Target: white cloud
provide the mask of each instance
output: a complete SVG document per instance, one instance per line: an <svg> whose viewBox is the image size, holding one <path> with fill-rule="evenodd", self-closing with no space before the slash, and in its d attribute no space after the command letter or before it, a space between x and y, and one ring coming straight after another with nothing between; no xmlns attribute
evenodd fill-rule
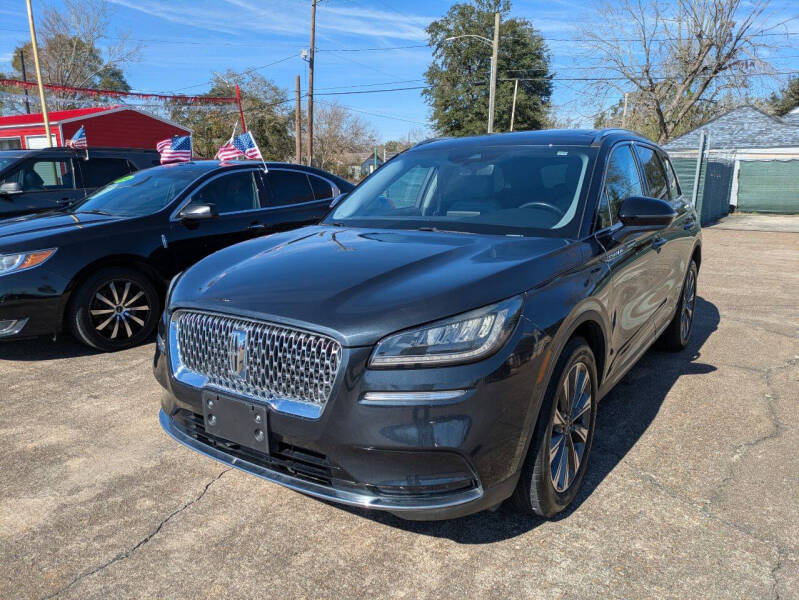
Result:
<svg viewBox="0 0 799 600"><path fill-rule="evenodd" d="M219 3L200 0L193 2L164 2L156 0L109 0L113 3L170 22L231 35L239 34L243 32L291 35L307 34L310 14L304 5L282 2L255 2L247 0L224 0L231 7L227 9ZM401 40L422 40L426 38L424 29L431 19L427 17L380 10L318 5L317 29L321 33L325 32Z"/></svg>

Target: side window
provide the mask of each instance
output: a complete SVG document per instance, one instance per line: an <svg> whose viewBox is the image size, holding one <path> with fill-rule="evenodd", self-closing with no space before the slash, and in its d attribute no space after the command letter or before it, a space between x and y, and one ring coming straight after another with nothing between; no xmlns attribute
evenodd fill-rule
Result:
<svg viewBox="0 0 799 600"><path fill-rule="evenodd" d="M402 176L387 187L383 194L392 204L394 208L410 208L416 206L418 197L431 168L422 166L415 166Z"/></svg>
<svg viewBox="0 0 799 600"><path fill-rule="evenodd" d="M103 186L110 182L135 170L126 159L100 158L90 158L90 160L81 163L81 170L83 174L83 185L88 188L99 187Z"/></svg>
<svg viewBox="0 0 799 600"><path fill-rule="evenodd" d="M259 207L258 197L252 172L248 171L242 171L224 175L211 181L198 190L192 198L192 203L212 204L216 205L217 211L222 214L254 209Z"/></svg>
<svg viewBox="0 0 799 600"><path fill-rule="evenodd" d="M32 160L26 162L17 169L7 175L2 183L7 182L18 182L24 192L74 189L74 176L71 161L67 160Z"/></svg>
<svg viewBox="0 0 799 600"><path fill-rule="evenodd" d="M661 162L655 151L647 147L641 146L636 146L636 148L649 189L649 196L666 200L670 200L668 184L665 171Z"/></svg>
<svg viewBox="0 0 799 600"><path fill-rule="evenodd" d="M599 229L612 225L616 220L621 203L628 197L642 194L642 185L637 167L629 145L624 145L614 149L608 161L605 185L600 203L599 216Z"/></svg>
<svg viewBox="0 0 799 600"><path fill-rule="evenodd" d="M675 199L682 195L682 192L673 165L668 157L662 153L658 153L665 167L668 184L670 190L671 198Z"/></svg>
<svg viewBox="0 0 799 600"><path fill-rule="evenodd" d="M275 205L287 205L313 201L314 197L313 191L305 174L301 172L284 170L270 170L267 175L274 198Z"/></svg>
<svg viewBox="0 0 799 600"><path fill-rule="evenodd" d="M322 200L332 198L334 194L332 186L326 181L319 177L309 174L308 173L308 178L311 184L313 190L314 198L317 200Z"/></svg>

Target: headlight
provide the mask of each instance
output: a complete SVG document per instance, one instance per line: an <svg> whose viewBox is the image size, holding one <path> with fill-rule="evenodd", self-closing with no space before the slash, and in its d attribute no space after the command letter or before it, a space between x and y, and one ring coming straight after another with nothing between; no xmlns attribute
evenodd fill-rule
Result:
<svg viewBox="0 0 799 600"><path fill-rule="evenodd" d="M388 336L379 342L370 360L370 365L379 367L402 366L434 366L470 362L483 358L497 351L507 339L518 321L523 301L520 295L507 300L422 327Z"/></svg>
<svg viewBox="0 0 799 600"><path fill-rule="evenodd" d="M56 249L48 249L12 254L0 254L0 276L14 272L32 268L38 266L48 260L56 251Z"/></svg>

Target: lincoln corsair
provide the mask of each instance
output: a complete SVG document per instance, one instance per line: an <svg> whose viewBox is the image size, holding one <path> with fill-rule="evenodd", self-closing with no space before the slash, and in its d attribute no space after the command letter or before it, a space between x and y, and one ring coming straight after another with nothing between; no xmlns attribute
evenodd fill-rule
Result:
<svg viewBox="0 0 799 600"><path fill-rule="evenodd" d="M173 279L160 327L153 370L165 390L160 423L176 440L215 459L306 494L341 503L389 511L410 519L444 519L495 507L508 498L521 511L551 517L573 501L587 469L599 401L655 341L673 351L686 346L692 329L702 245L696 211L683 194L667 155L650 141L624 130L524 132L424 142L390 160L338 203L320 224L244 242L215 253Z"/></svg>
<svg viewBox="0 0 799 600"><path fill-rule="evenodd" d="M123 176L70 209L0 220L0 341L34 336L55 335L65 329L86 345L108 352L130 347L151 338L158 321L167 284L174 275L214 251L247 239L318 222L329 210L333 198L353 188L352 184L324 171L296 165L269 163L267 173L262 163L202 161L150 168Z"/></svg>

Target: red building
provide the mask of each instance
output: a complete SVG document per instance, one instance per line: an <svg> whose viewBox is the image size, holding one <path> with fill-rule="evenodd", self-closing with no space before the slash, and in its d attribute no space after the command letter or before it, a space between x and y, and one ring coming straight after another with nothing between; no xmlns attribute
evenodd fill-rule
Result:
<svg viewBox="0 0 799 600"><path fill-rule="evenodd" d="M83 124L89 147L124 147L148 149L155 149L157 142L175 135L185 135L191 133L189 129L130 107L114 106L55 111L49 113L50 127L54 146L63 146ZM7 116L0 116L0 150L19 149L34 149L47 147L44 125L41 113Z"/></svg>

